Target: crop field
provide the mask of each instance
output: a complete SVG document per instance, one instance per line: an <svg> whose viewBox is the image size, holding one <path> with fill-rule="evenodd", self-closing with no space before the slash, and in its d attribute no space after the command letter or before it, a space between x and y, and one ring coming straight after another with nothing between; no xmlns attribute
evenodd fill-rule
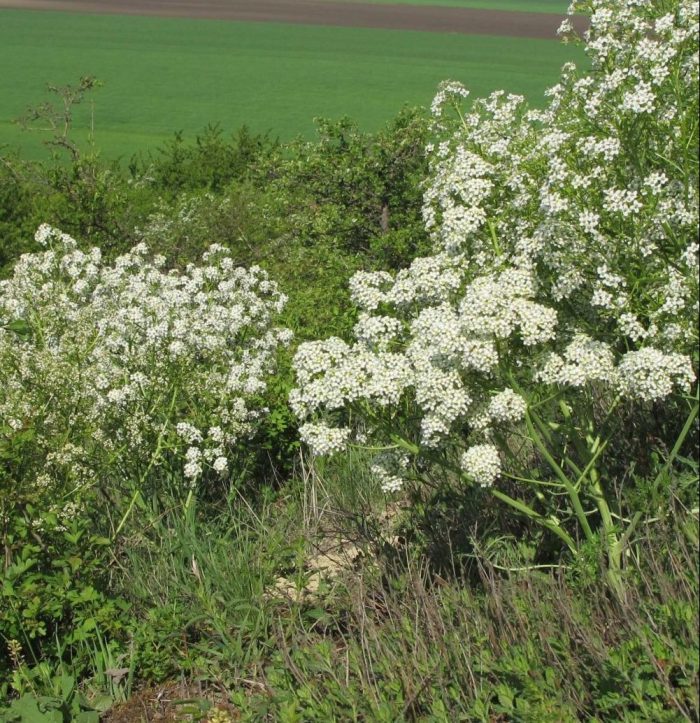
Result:
<svg viewBox="0 0 700 723"><path fill-rule="evenodd" d="M527 95L537 104L544 88L555 81L562 62L583 59L579 50L552 40L359 28L175 18L1 10L0 15L0 62L7 70L0 79L3 102L0 117L0 142L20 147L28 158L43 154L38 133L25 133L13 122L28 106L45 99L45 85L75 83L81 75L95 75L104 85L94 96L94 109L84 107L76 117L76 130L87 129L93 112L96 144L107 157L124 155L156 145L176 131L193 134L209 123L219 123L227 133L244 124L287 140L296 135L313 136L313 117L353 117L368 131L382 126L405 104L429 104L439 81L449 78L460 80L477 96L498 88Z"/></svg>
<svg viewBox="0 0 700 723"><path fill-rule="evenodd" d="M505 11L565 14L569 3L565 0L355 0L359 2L367 2L381 4L397 4L420 5L442 7L451 7Z"/></svg>

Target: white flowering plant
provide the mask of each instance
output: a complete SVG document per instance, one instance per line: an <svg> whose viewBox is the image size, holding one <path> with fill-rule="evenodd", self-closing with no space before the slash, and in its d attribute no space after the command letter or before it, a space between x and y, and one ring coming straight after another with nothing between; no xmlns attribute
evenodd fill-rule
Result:
<svg viewBox="0 0 700 723"><path fill-rule="evenodd" d="M352 344L336 338L301 345L295 359L297 386L290 397L293 408L302 421L301 436L316 454L336 453L353 444L377 450L374 475L387 492L430 481L437 470L476 485L550 532L576 557L583 543L602 545L617 590L623 550L644 512L625 517L617 502L615 482L649 459L650 445L622 443L644 419L666 463L657 481L668 471L697 424L698 310L698 7L697 1L592 0L574 3L569 10L591 16L584 43L591 65L585 72L566 64L542 111L528 108L523 98L499 92L466 106L468 91L453 81L442 86L432 107L436 142L430 146L431 176L424 195L424 218L435 252L396 274L360 272L350 280L351 292L360 312ZM569 22L560 29L567 40L575 39Z"/></svg>
<svg viewBox="0 0 700 723"><path fill-rule="evenodd" d="M22 464L3 471L2 516L32 515L30 507L51 512L55 525L65 526L73 516L102 509L115 516L111 532L118 532L134 504L164 492L183 499L208 481L235 479L252 452L250 442L266 412L265 393L279 347L289 342L292 333L274 324L286 300L261 268L238 268L224 247L211 245L199 266L191 264L181 271L166 268L164 257L150 254L145 244L138 245L111 263L104 263L98 248L82 252L74 239L49 226L41 226L36 238L47 250L19 257L11 278L0 282L0 446L7 445L30 429L32 437Z"/></svg>

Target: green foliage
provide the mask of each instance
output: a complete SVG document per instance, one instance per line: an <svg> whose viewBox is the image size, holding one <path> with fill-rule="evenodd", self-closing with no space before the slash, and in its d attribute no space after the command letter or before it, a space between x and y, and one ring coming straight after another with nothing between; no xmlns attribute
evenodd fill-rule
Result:
<svg viewBox="0 0 700 723"><path fill-rule="evenodd" d="M42 661L71 659L73 673L80 674L90 663L80 652L81 644L99 632L117 638L123 630L128 611L127 602L107 592L111 553L109 540L101 536L90 518L78 513L67 523L59 521L57 501L43 494L41 487L23 484L36 458L36 430L30 426L17 430L2 426L0 430L0 541L3 551L0 596L0 691L12 680L18 694L26 688L17 672L18 666L30 671ZM76 510L90 498L74 496L71 502Z"/></svg>
<svg viewBox="0 0 700 723"><path fill-rule="evenodd" d="M109 567L111 553L108 540L92 533L90 520L76 518L68 528L58 524L55 513L27 506L24 515L16 514L5 520L3 539L5 555L0 596L0 636L5 644L0 656L0 686L16 666L11 659L8 646L13 640L16 647L14 659L25 661L29 668L47 660L70 660L74 674L83 674L92 662L82 646L86 641L94 639L98 633L116 639L122 637L129 614L129 607L125 600L108 593ZM16 692L22 692L21 678L14 677Z"/></svg>
<svg viewBox="0 0 700 723"><path fill-rule="evenodd" d="M130 174L136 179L148 175L151 183L168 194L175 195L184 191L201 191L222 192L232 181L241 181L248 177L262 159L270 155L278 143L271 141L269 134L252 134L244 124L230 141L225 139L220 126L209 124L201 133L196 135L194 144L186 142L182 132L178 132L155 153L133 159L129 165Z"/></svg>
<svg viewBox="0 0 700 723"><path fill-rule="evenodd" d="M160 682L178 674L190 675L196 671L195 662L191 648L201 637L196 625L188 623L192 611L181 603L175 601L169 604L155 605L145 610L135 625L132 620L131 629L135 669L141 679L156 682Z"/></svg>
<svg viewBox="0 0 700 723"><path fill-rule="evenodd" d="M323 720L333 716L350 719L391 720L476 720L571 721L582 719L640 721L692 719L698 712L698 637L695 622L697 579L693 572L698 552L683 552L671 541L672 553L662 552L662 546L645 548L646 557L626 604L611 602L604 587L592 581L579 593L550 574L527 573L501 580L488 565L482 567L480 592L423 572L410 558L389 573L384 585L365 576L353 577L345 603L326 610L325 626L301 622L277 640L278 653L269 661L265 676L273 695L250 698L236 695L231 699L243 707L244 719L254 719L263 710L274 717L293 716L291 720ZM686 572L678 577L676 565Z"/></svg>
<svg viewBox="0 0 700 723"><path fill-rule="evenodd" d="M308 245L330 240L338 249L372 256L371 251L378 255L380 266L402 263L427 249L427 239L422 220L416 210L420 208L422 195L421 184L426 168L424 148L428 139L427 118L417 110L406 109L381 131L372 135L361 132L357 124L346 118L340 121L317 120L318 140L314 142L299 142L280 147L280 152L266 163L262 170L260 183L269 184L271 194L278 202L278 217L288 219L290 235ZM393 248L393 239L384 238L393 231L400 246L399 250Z"/></svg>
<svg viewBox="0 0 700 723"><path fill-rule="evenodd" d="M149 533L132 539L125 553L128 564L121 582L124 594L132 600L134 615L130 626L136 673L142 679L160 681L177 674L207 677L216 674L232 680L254 665L269 647L269 631L272 622L267 613L264 594L279 569L287 564L293 553L285 539L286 525L293 525L292 516L280 518L262 493L259 503L241 505L238 493L233 492L226 506L219 500L208 505L192 506L187 517L169 515Z"/></svg>
<svg viewBox="0 0 700 723"><path fill-rule="evenodd" d="M34 221L33 216L34 195L29 185L24 182L22 175L15 170L18 164L18 159L11 154L4 156L5 150L0 148L0 279L4 274L5 270L22 252L30 250L33 246Z"/></svg>
<svg viewBox="0 0 700 723"><path fill-rule="evenodd" d="M50 693L45 695L36 695L32 693L26 693L15 700L4 710L0 709L1 720L12 723L99 723L100 717L99 712L95 710L77 688L75 679L71 675L63 674L52 679Z"/></svg>
<svg viewBox="0 0 700 723"><path fill-rule="evenodd" d="M504 505L490 503L489 490L455 485L455 472L428 459L422 469L428 484L411 497L388 500L370 471L371 458L359 449L323 462L305 457L286 398L292 385L290 353L279 350L278 371L255 404L269 409L224 479L209 474L197 489L190 487L175 464L177 439L154 434L143 445L144 455L99 455L94 424L81 421L81 411L80 378L58 374L38 413L0 421L0 532L4 557L0 593L0 700L0 719L11 721L90 721L143 686L178 678L216 687L243 720L320 721L578 720L667 721L698 716L697 443L690 399L670 409L648 408L646 416L622 406L604 420L596 394L589 409L574 392L536 398L527 435L505 435L501 442L536 481L574 486L591 504L581 516L561 489L545 505L538 488L528 492L513 465L499 490L528 504L534 515L514 514ZM214 240L228 248L236 265L261 265L290 297L280 323L294 330L297 342L333 335L348 338L357 319L346 281L356 270L399 270L429 249L421 212L429 131L423 111L406 109L378 133L367 133L353 120L317 121L317 140L280 143L246 129L227 137L218 124L209 125L191 140L184 132L126 164L106 162L90 143L77 143L71 114L85 108L93 85L83 78L78 86L54 89L64 108L37 107L35 120L54 118L53 148L63 154L32 164L11 153L0 159L0 275L8 275L21 252L37 250L31 238L39 223L49 222L116 257L142 240L178 270L195 261ZM626 593L613 600L600 579L611 542L597 529L578 537L576 523L599 521L598 491L618 503L603 529L623 539L616 558ZM178 408L168 395L153 395L145 405L163 425L170 412L191 413L203 430L218 420L207 417L206 394L196 393ZM44 488L33 471L70 438L84 441L84 454L65 462L61 479ZM44 331L32 313L1 323L0 333L29 348ZM331 550L355 550L352 562L316 579L312 562ZM212 707L198 697L178 703L176 715L206 718ZM96 338L91 323L85 344L76 344L71 360L86 358ZM574 560L563 559L559 529L576 541ZM604 458L597 453L607 432L627 430L610 442ZM79 490L76 475L89 464L90 473ZM194 384L191 365L177 381ZM492 41L482 41L469 50L477 55ZM110 442L128 422L104 436Z"/></svg>

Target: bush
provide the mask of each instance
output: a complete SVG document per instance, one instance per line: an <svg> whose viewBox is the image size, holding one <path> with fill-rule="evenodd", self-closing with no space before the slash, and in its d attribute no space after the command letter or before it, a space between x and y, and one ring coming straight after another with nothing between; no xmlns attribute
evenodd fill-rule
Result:
<svg viewBox="0 0 700 723"><path fill-rule="evenodd" d="M203 255L203 267L188 266L186 273L163 272L164 257L149 257L146 246L137 246L110 266L102 263L99 249L81 253L73 239L44 225L37 233L39 241L52 247L46 252L21 257L10 280L2 282L0 363L7 380L0 393L0 410L9 434L28 427L34 430L31 465L23 461L21 477L10 478L13 496L27 497L29 489L54 502L69 490L111 497L131 485L142 495L158 493L158 484L184 485L185 491L204 477L228 478L234 458L245 464L246 442L264 413L266 378L273 368L277 346L288 342L291 333L272 324L286 301L261 268L239 269L222 246L213 246Z"/></svg>
<svg viewBox="0 0 700 723"><path fill-rule="evenodd" d="M45 225L37 233L37 241L50 247L42 253L24 255L15 265L13 277L0 283L0 421L0 533L4 550L3 595L9 606L0 617L0 636L31 645L51 644L58 628L69 626L76 636L85 605L104 610L107 602L98 588L108 550L136 508L155 510L159 504L189 504L196 489L204 496L220 496L228 485L247 482L246 470L253 466L257 451L248 442L257 432L266 413L266 388L279 345L289 342L290 332L273 324L286 301L261 268L239 269L221 246L211 246L199 268L191 264L184 273L162 271L164 257L151 257L142 245L110 264L103 263L98 248L83 254L73 239ZM98 614L89 613L94 625Z"/></svg>
<svg viewBox="0 0 700 723"><path fill-rule="evenodd" d="M194 143L187 143L180 131L154 154L132 159L129 168L132 178L137 181L146 178L157 188L174 196L182 192L206 191L211 192L222 192L234 181L242 181L249 177L262 162L278 147L278 143L272 140L266 135L253 135L244 124L230 140L225 139L219 126L210 124L196 137Z"/></svg>
<svg viewBox="0 0 700 723"><path fill-rule="evenodd" d="M283 146L261 165L255 177L256 186L267 189L272 218L285 219L288 236L307 245L322 244L335 247L341 254L364 254L381 266L403 263L414 256L418 250L427 248L427 238L420 219L421 184L426 170L425 146L428 135L428 125L422 112L416 109L404 109L397 118L376 134L367 134L360 131L355 123L347 118L336 122L317 118L318 140L313 142L299 141ZM394 249L394 234L401 230L411 232L410 240L400 234Z"/></svg>
<svg viewBox="0 0 700 723"><path fill-rule="evenodd" d="M298 387L290 397L298 417L307 420L300 435L318 454L332 453L366 441L381 450L373 469L384 490L394 492L409 482L473 485L473 505L484 506L491 495L539 527L572 555L579 556L584 541L605 551L613 585L619 593L622 552L647 508L620 505L618 491L633 468L654 470L653 449L664 459L651 476L656 499L681 451L688 450L697 421L697 394L691 395L698 366L697 122L698 102L697 5L687 2L644 4L598 1L574 4L574 10L592 13L586 47L593 67L586 75L567 64L543 111L527 110L524 99L498 92L449 118L448 107L459 108L469 92L456 83L445 83L432 104L437 141L431 155L431 181L425 195L424 216L435 251L394 276L384 272L356 273L350 290L360 312L353 345L334 338L301 346L295 359ZM651 416L653 445L645 439L627 441L626 429L640 427ZM361 420L359 429L343 422Z"/></svg>

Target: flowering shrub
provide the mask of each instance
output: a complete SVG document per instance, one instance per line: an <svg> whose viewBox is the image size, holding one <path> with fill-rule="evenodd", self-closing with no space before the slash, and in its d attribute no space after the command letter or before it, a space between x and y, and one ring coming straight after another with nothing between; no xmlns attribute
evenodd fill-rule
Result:
<svg viewBox="0 0 700 723"><path fill-rule="evenodd" d="M576 554L578 536L604 543L611 569L619 568L621 550L639 517L620 535L612 508L612 480L604 478L606 449L624 434L617 411L650 415L653 405L676 409L684 415L673 439L661 439L669 466L695 421L698 400L690 397L698 366L698 138L698 2L661 2L592 0L573 4L571 10L591 15L585 46L592 65L588 73L566 65L543 110L528 109L523 98L498 92L461 110L469 91L453 81L442 86L431 108L438 141L430 147L431 178L424 196L424 220L432 236L435 253L393 276L384 272L355 274L349 285L361 313L352 345L335 338L303 345L294 360L299 385L290 396L305 440L316 453L327 454L366 441L381 452L372 468L385 490L396 491L408 481L427 481L436 467L478 485L551 531ZM566 21L560 31L571 39L571 25ZM617 459L614 464L630 467L631 459Z"/></svg>
<svg viewBox="0 0 700 723"><path fill-rule="evenodd" d="M204 255L202 266L189 265L183 272L164 270L165 258L150 255L143 244L108 265L103 263L98 248L82 253L73 239L46 225L37 231L37 241L48 247L45 252L21 256L10 279L0 282L0 368L4 379L0 389L0 444L31 428L30 458L2 477L2 498L16 505L43 503L62 525L74 515L87 494L98 491L111 500L125 490L139 494L159 492L158 486L167 481L173 491L190 489L206 476L228 477L265 412L264 395L279 345L287 343L291 333L272 324L286 299L260 268L236 268L226 249L214 244Z"/></svg>

